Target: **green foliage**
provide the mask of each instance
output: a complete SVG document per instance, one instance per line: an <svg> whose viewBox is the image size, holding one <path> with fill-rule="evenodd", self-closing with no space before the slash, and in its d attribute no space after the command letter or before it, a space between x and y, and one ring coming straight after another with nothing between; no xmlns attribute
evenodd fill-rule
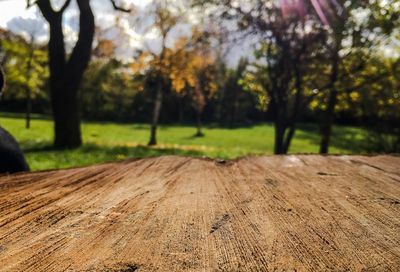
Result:
<svg viewBox="0 0 400 272"><path fill-rule="evenodd" d="M0 47L6 61L4 69L7 75L7 87L6 98L11 99L22 100L26 98L28 89L32 99L47 99L48 95L44 90L44 86L49 75L47 64L48 60L47 55L47 51L42 47L35 44L30 44L21 38L17 37L13 37L1 41Z"/></svg>
<svg viewBox="0 0 400 272"><path fill-rule="evenodd" d="M399 82L396 78L397 72L396 62L392 59L376 53L368 53L364 51L360 50L348 56L341 62L340 67L339 79L334 86L338 92L338 100L335 108L336 114L343 115L352 116L352 118L364 119L394 120L400 118L400 103ZM313 94L309 108L317 114L321 111L325 110L327 102L327 94L326 92L315 89L315 96Z"/></svg>
<svg viewBox="0 0 400 272"><path fill-rule="evenodd" d="M257 98L258 103L257 108L262 111L267 111L270 103L271 98L269 94L268 95L268 90L270 82L267 72L267 67L262 64L252 63L247 70L243 73L242 77L237 82L242 86L243 90L249 92ZM261 58L261 52L260 48L259 50L255 50L254 54L257 59Z"/></svg>
<svg viewBox="0 0 400 272"><path fill-rule="evenodd" d="M370 11L372 16L369 17L368 24L369 28L372 29L378 27L382 33L389 34L395 29L400 26L400 2L397 0L374 0L369 3L368 7Z"/></svg>
<svg viewBox="0 0 400 272"><path fill-rule="evenodd" d="M120 62L112 59L110 60L99 59L92 61L85 73L81 89L82 114L87 118L104 119L108 119L112 118L121 120L133 111L132 107L133 101L136 95L140 90L141 86L141 81L135 80L131 74L129 69L125 68Z"/></svg>

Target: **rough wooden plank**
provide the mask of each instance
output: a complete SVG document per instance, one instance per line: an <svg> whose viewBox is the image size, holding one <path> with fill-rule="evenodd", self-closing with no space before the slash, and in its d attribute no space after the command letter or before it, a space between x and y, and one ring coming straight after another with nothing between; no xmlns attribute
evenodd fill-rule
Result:
<svg viewBox="0 0 400 272"><path fill-rule="evenodd" d="M5 271L243 271L307 270L312 271L338 270L371 271L400 271L400 156L329 156L303 155L299 156L275 156L246 158L230 162L216 162L209 160L171 156L139 160L75 169L0 177L0 270Z"/></svg>

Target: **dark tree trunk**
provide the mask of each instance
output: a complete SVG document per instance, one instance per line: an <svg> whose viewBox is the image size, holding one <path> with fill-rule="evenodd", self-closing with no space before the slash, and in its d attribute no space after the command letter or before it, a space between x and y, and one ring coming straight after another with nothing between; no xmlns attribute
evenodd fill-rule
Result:
<svg viewBox="0 0 400 272"><path fill-rule="evenodd" d="M284 153L287 154L288 153L290 145L295 133L296 129L296 125L300 117L301 112L300 111L303 107L302 96L303 98L303 79L301 74L299 65L298 60L294 60L293 70L294 68L295 81L296 93L293 106L293 111L291 115L290 119L288 122L288 131L285 138L284 147L283 145Z"/></svg>
<svg viewBox="0 0 400 272"><path fill-rule="evenodd" d="M233 128L237 121L237 117L238 99L238 88L237 84L235 84L235 88L233 90L232 98L231 111L229 119L229 126Z"/></svg>
<svg viewBox="0 0 400 272"><path fill-rule="evenodd" d="M28 130L30 127L31 114L32 106L32 97L31 90L29 84L31 78L32 70L32 64L34 52L34 38L32 35L30 43L30 50L28 60L26 75L27 79L26 92L26 122L25 126Z"/></svg>
<svg viewBox="0 0 400 272"><path fill-rule="evenodd" d="M327 154L329 150L330 139L331 137L332 129L334 118L334 111L337 100L337 91L333 88L330 92L329 96L327 109L325 114L326 116L322 125L321 132L320 154Z"/></svg>
<svg viewBox="0 0 400 272"><path fill-rule="evenodd" d="M178 101L179 105L178 114L178 121L181 125L184 121L184 98L183 96L179 96Z"/></svg>
<svg viewBox="0 0 400 272"><path fill-rule="evenodd" d="M332 65L330 79L328 86L329 94L327 107L321 127L321 137L320 150L320 154L327 154L329 150L330 138L331 138L332 128L334 120L335 107L337 102L337 90L335 86L338 77L339 61L339 48L336 48L333 53L331 60L331 67Z"/></svg>
<svg viewBox="0 0 400 272"><path fill-rule="evenodd" d="M161 110L162 102L163 98L162 87L159 82L157 89L156 97L154 105L153 112L151 127L150 140L148 144L148 145L152 146L157 144L157 128L160 114Z"/></svg>
<svg viewBox="0 0 400 272"><path fill-rule="evenodd" d="M50 85L55 134L54 145L58 148L73 148L81 145L80 114L78 90L85 70L90 60L95 28L94 21L94 17L90 5L90 0L77 0L78 7L80 12L80 26L78 40L67 62L65 54L64 38L62 26L62 14L71 1L66 1L60 11L56 12L52 8L49 0L39 0L37 3L43 15L49 23L50 27L49 55L50 77Z"/></svg>
<svg viewBox="0 0 400 272"><path fill-rule="evenodd" d="M196 123L197 131L195 135L195 137L202 137L205 135L202 132L202 127L201 116L201 112L200 110L196 110Z"/></svg>
<svg viewBox="0 0 400 272"><path fill-rule="evenodd" d="M31 92L29 86L27 90L27 94L26 115L26 123L25 125L26 129L30 129L31 113L32 109L32 105Z"/></svg>
<svg viewBox="0 0 400 272"><path fill-rule="evenodd" d="M274 154L285 154L284 149L283 142L284 144L284 136L285 132L284 128L281 123L275 122L275 141L274 150Z"/></svg>
<svg viewBox="0 0 400 272"><path fill-rule="evenodd" d="M68 89L62 87L58 89L53 89L53 98L52 97L53 107L53 114L55 129L55 138L54 143L55 147L60 148L74 148L80 146L82 143L81 137L80 122L80 115L78 103L77 94L72 92ZM58 95L54 95L55 91Z"/></svg>
<svg viewBox="0 0 400 272"><path fill-rule="evenodd" d="M288 121L289 116L288 111L289 107L288 102L289 101L288 97L290 76L289 65L282 63L280 68L277 73L280 76L274 77L277 80L274 84L273 89L271 93L271 104L274 115L275 135L275 139L274 154L286 154L285 142L286 131L288 127L289 122ZM282 62L287 61L284 58Z"/></svg>
<svg viewBox="0 0 400 272"><path fill-rule="evenodd" d="M285 133L286 129L285 118L285 107L281 102L279 98L279 103L274 102L273 101L271 106L273 107L274 117L275 139L274 144L274 154L285 154L284 142Z"/></svg>
<svg viewBox="0 0 400 272"><path fill-rule="evenodd" d="M289 108L288 101L289 103L289 85L292 74L291 65L292 67L291 55L288 43L280 39L279 44L281 52L277 58L276 63L271 63L270 59L267 57L268 69L268 75L271 80L271 85L265 89L270 89L269 94L271 101L270 103L274 121L275 133L274 154L285 154L288 148L284 147L287 142L285 139L286 133L289 123L288 119L290 116L287 111ZM268 50L268 56L272 56L271 48L269 45Z"/></svg>

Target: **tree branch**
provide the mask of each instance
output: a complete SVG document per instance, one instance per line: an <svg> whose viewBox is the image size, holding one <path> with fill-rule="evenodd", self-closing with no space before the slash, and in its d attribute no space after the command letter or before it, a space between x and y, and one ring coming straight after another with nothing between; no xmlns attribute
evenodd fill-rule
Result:
<svg viewBox="0 0 400 272"><path fill-rule="evenodd" d="M115 1L115 0L110 0L112 5L114 9L120 11L129 13L133 10L130 9L128 9L118 6Z"/></svg>
<svg viewBox="0 0 400 272"><path fill-rule="evenodd" d="M66 0L64 4L61 8L57 13L62 14L64 12L71 2L71 0Z"/></svg>
<svg viewBox="0 0 400 272"><path fill-rule="evenodd" d="M92 45L95 28L94 16L90 4L90 0L78 0L77 2L80 13L79 22L80 27L79 28L78 39L72 51L68 64L68 70L70 71L74 70L77 71L81 71L82 75L86 68L91 56Z"/></svg>
<svg viewBox="0 0 400 272"><path fill-rule="evenodd" d="M57 13L54 11L51 5L50 0L37 0L35 3L37 4L43 15L47 21L51 21ZM29 0L28 2L30 2Z"/></svg>
<svg viewBox="0 0 400 272"><path fill-rule="evenodd" d="M31 0L27 0L27 6L26 7L27 9L31 7L36 4L37 4L37 1L33 1L33 3Z"/></svg>

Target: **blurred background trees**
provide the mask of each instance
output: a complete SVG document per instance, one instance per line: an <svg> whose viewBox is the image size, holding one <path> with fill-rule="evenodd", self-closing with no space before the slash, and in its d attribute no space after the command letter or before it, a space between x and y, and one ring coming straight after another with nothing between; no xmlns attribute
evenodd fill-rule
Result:
<svg viewBox="0 0 400 272"><path fill-rule="evenodd" d="M30 127L30 116L34 102L36 108L43 110L49 106L45 104L48 100L48 95L46 91L46 84L49 74L47 66L48 60L46 47L35 43L35 37L33 33L28 40L11 32L2 30L0 31L1 41L1 53L2 57L1 64L7 74L7 81L8 89L5 97L6 109L18 109L22 111L25 106L26 129Z"/></svg>
<svg viewBox="0 0 400 272"><path fill-rule="evenodd" d="M0 60L8 75L8 90L2 103L2 110L26 113L28 128L30 112L52 114L61 131L55 134L57 147L74 147L80 144L80 119L128 122L143 122L151 124L149 145L157 144L157 128L159 123L190 123L196 126L195 136L203 136L202 123L215 124L232 128L262 122L273 122L275 130L275 154L288 153L299 123L318 123L320 128L320 153L328 153L333 123L343 123L368 128L369 152L392 152L400 150L400 71L399 22L400 4L396 1L313 1L309 0L287 1L268 1L264 0L232 1L193 0L188 2L165 0L151 1L140 9L126 1L111 1L110 11L114 9L133 12L126 14L115 13L115 22L107 27L89 22L84 28L77 28L75 40L71 43L63 36L53 39L63 26L62 13L70 9L83 12L75 21L90 19L93 15L90 0L66 1L57 10L49 10L52 1L37 1L50 24L50 44L55 43L49 57L45 41L39 41L27 32L27 36L10 27L1 30ZM122 36L135 32L139 40L145 36L152 37L133 49L132 43L108 34L117 32ZM121 47L129 47L132 52L121 57ZM56 56L60 60L51 62Z"/></svg>

